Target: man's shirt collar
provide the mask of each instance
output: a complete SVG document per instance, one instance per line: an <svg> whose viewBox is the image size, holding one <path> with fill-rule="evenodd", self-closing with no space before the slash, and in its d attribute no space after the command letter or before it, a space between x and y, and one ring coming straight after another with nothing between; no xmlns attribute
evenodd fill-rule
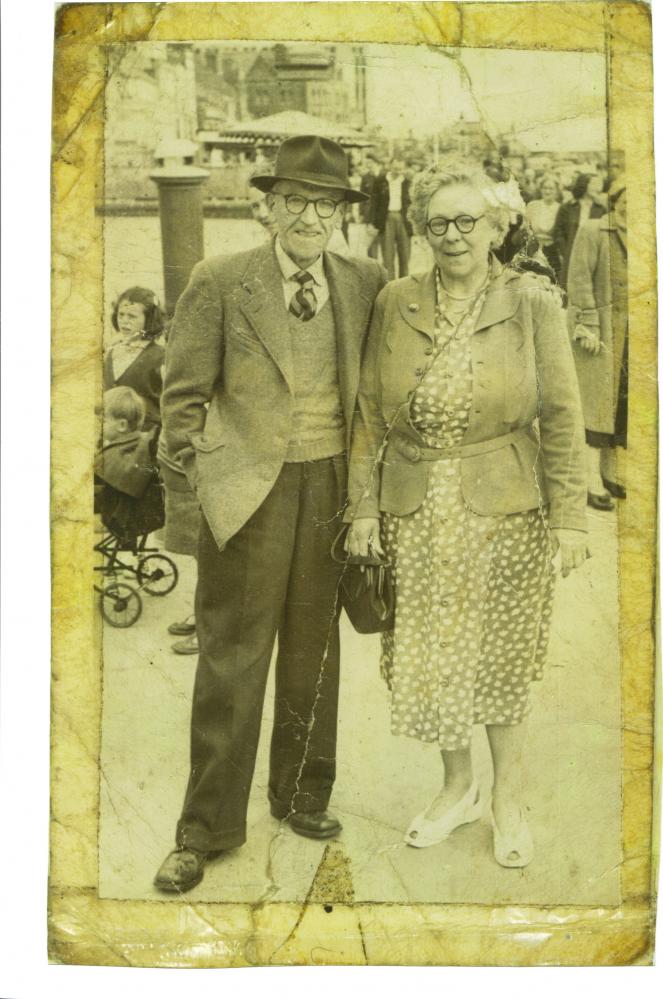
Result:
<svg viewBox="0 0 663 999"><path fill-rule="evenodd" d="M294 275L303 269L292 260L282 247L278 237L276 237L275 244L275 250L278 263L284 280L289 281L293 279ZM325 281L323 265L323 254L321 254L314 263L305 269L312 277L315 284L322 286Z"/></svg>

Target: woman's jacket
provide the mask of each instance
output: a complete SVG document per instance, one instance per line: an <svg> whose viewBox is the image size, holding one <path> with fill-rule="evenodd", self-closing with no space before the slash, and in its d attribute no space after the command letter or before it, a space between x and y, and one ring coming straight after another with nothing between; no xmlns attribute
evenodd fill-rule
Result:
<svg viewBox="0 0 663 999"><path fill-rule="evenodd" d="M578 200L562 203L559 209L552 233L553 241L561 261L561 266L558 276L560 286L566 290L567 284L569 263L573 246L580 223L581 208ZM595 202L591 203L589 214L590 219L598 218L605 214L605 208Z"/></svg>
<svg viewBox="0 0 663 999"><path fill-rule="evenodd" d="M550 527L585 530L586 492L583 421L575 369L559 295L544 278L503 268L493 260L493 277L472 336L471 357L473 390L469 422L461 445L442 454L461 458L461 488L466 505L479 515L503 515L539 508L545 509ZM349 505L345 519L379 516L380 511L404 516L419 508L426 494L431 452L409 420L409 402L432 357L436 302L434 270L426 274L404 278L386 285L376 301L364 359L354 425L349 478Z"/></svg>
<svg viewBox="0 0 663 999"><path fill-rule="evenodd" d="M588 222L579 228L571 257L568 275L568 291L569 305L567 315L569 330L572 339L577 323L596 329L600 337L601 349L598 355L592 355L574 342L573 348L583 407L586 429L594 433L611 435L615 434L615 419L618 407L622 367L624 363L628 316L627 253L624 239L610 214Z"/></svg>

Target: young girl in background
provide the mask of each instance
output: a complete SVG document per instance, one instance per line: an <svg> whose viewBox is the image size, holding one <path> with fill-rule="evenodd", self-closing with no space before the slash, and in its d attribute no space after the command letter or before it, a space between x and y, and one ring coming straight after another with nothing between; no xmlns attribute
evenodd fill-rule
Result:
<svg viewBox="0 0 663 999"><path fill-rule="evenodd" d="M157 341L164 328L164 318L156 295L149 289L135 286L128 289L121 294L113 308L111 322L114 329L120 336L105 354L103 376L104 390L116 387L128 387L134 390L145 403L145 430L161 426L160 399L162 391L162 370L165 354L164 347Z"/></svg>

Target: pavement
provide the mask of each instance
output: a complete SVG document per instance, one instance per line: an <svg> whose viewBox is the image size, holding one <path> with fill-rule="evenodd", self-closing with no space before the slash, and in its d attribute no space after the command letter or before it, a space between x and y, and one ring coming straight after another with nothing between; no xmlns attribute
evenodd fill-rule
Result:
<svg viewBox="0 0 663 999"><path fill-rule="evenodd" d="M338 746L338 774L331 806L344 825L339 839L325 842L304 839L270 816L267 798L267 764L272 715L272 684L268 687L258 759L248 815L248 843L208 864L203 882L186 896L194 901L274 901L460 903L614 905L619 902L621 783L620 664L618 646L617 548L615 515L589 511L591 560L557 586L549 661L545 679L534 687L526 757L526 806L536 845L535 859L525 870L503 870L493 860L490 828L486 819L457 830L448 841L422 851L403 844L403 831L439 789L443 771L436 748L390 734L388 694L378 671L379 638L355 634L346 618L342 619L342 675ZM168 597L145 597L142 615L132 627L122 630L105 626L99 853L100 897L170 901L151 887L154 873L171 848L188 774L189 713L197 657L172 654L166 626L191 612L196 563L179 557L180 582ZM472 751L480 784L488 790L492 778L484 731L477 727Z"/></svg>

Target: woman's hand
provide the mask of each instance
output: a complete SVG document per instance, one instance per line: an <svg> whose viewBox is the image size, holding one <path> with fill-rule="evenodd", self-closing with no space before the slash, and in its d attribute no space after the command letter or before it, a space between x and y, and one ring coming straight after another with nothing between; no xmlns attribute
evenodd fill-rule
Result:
<svg viewBox="0 0 663 999"><path fill-rule="evenodd" d="M577 324L575 328L573 339L581 348L594 356L599 355L601 348L601 343L599 335L597 331L581 324Z"/></svg>
<svg viewBox="0 0 663 999"><path fill-rule="evenodd" d="M561 564L561 573L563 577L567 577L573 569L580 567L591 554L587 546L585 532L567 529L551 529L553 543L556 547L555 560L559 557Z"/></svg>
<svg viewBox="0 0 663 999"><path fill-rule="evenodd" d="M368 557L370 547L370 554L378 554L383 556L384 552L380 542L380 522L378 518L370 518L358 518L354 520L346 536L345 549L352 556Z"/></svg>

